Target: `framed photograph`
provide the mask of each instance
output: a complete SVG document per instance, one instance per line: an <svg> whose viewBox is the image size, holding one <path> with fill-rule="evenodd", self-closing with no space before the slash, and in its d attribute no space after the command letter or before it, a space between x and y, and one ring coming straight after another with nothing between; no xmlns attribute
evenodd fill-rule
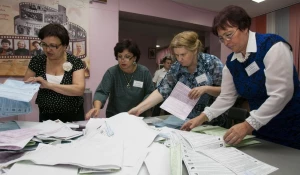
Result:
<svg viewBox="0 0 300 175"><path fill-rule="evenodd" d="M154 48L148 48L148 58L151 59L155 59L156 57L156 49Z"/></svg>

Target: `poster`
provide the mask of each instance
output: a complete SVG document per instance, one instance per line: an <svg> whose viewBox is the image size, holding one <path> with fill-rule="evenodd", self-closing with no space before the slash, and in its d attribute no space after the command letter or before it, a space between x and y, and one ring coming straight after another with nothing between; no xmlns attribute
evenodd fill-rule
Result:
<svg viewBox="0 0 300 175"><path fill-rule="evenodd" d="M85 68L85 75L86 77L90 76L90 61L88 53L88 47L87 43L88 33L87 34L89 22L88 18L89 14L89 0L28 0L24 1L20 0L1 0L0 3L0 60L0 76L24 76L31 57L37 54L42 54L43 50L39 45L39 38L37 37L40 29L44 26L50 23L59 23L67 29L69 33L70 41L67 52L71 53L83 61Z"/></svg>

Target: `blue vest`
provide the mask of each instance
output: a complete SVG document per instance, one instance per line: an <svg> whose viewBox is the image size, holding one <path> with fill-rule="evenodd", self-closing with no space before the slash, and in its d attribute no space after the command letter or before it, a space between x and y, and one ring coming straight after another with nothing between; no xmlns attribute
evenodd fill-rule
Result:
<svg viewBox="0 0 300 175"><path fill-rule="evenodd" d="M266 54L273 45L279 42L283 42L288 44L291 47L284 39L277 35L271 34L256 34L257 53L251 53L248 58L244 63L240 63L236 58L233 62L231 60L233 53L228 56L226 64L229 70L232 75L234 84L238 94L248 100L251 110L256 110L266 101L268 97L266 87L265 85L266 81L265 73L264 75L265 66L263 62ZM293 73L294 91L292 99L291 99L280 113L269 121L267 124L262 127L257 131L253 131L253 134L260 138L284 145L299 149L300 149L300 95L298 75L296 71L295 67L293 67ZM245 68L254 62L259 66L259 70L249 76L248 75Z"/></svg>
<svg viewBox="0 0 300 175"><path fill-rule="evenodd" d="M265 88L266 78L264 72L265 66L263 62L266 54L272 46L278 42L285 42L291 47L284 39L277 35L271 34L257 34L256 32L257 52L255 53L251 53L248 58L244 63L240 63L236 58L233 62L231 60L233 53L228 56L226 64L229 70L232 75L234 84L239 95L243 97L248 100L251 110L255 110L259 108L265 101L268 97L266 87ZM294 66L293 81L294 79L294 91L293 98L290 102L297 98L299 99L300 96L298 75ZM260 69L249 77L246 71L246 67L253 63L255 61L259 68Z"/></svg>

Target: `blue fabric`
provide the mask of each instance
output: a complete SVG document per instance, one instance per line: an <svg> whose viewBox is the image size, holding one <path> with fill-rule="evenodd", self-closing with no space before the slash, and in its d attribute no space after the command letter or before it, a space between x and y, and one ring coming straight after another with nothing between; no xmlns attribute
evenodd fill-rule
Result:
<svg viewBox="0 0 300 175"><path fill-rule="evenodd" d="M263 62L266 54L272 46L278 42L284 42L288 44L284 39L277 35L271 34L256 34L257 49L257 53L251 53L248 58L244 63L241 63L236 60L232 61L231 60L233 54L230 54L227 59L226 65L231 73L233 78L234 83L237 91L240 96L248 100L250 106L250 110L256 110L266 101L268 97L266 87L265 88L266 78L264 72L265 66ZM268 123L262 127L258 131L254 131L253 134L260 138L264 139L295 148L300 149L300 93L298 75L294 66L294 74L293 78L294 82L294 93L292 98L281 112L276 116ZM248 66L255 61L259 68L259 70L250 76L247 75L246 68Z"/></svg>
<svg viewBox="0 0 300 175"><path fill-rule="evenodd" d="M203 86L207 85L208 86L219 86L221 85L223 65L219 58L215 57L215 56L204 53L198 53L197 68L193 74L189 73L186 67L181 66L179 62L175 62L165 76L161 81L157 88L161 95L163 96L164 100L170 95L177 82L180 81L191 89L195 87ZM195 106L191 112L188 116L188 118L193 118L199 115L204 109L208 104L212 96L207 94L203 94L200 98ZM202 82L197 84L196 77L206 73L207 81Z"/></svg>

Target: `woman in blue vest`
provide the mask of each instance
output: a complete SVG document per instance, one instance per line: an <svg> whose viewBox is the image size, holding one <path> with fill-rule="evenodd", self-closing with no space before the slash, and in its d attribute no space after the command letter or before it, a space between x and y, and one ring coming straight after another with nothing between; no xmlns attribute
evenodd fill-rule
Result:
<svg viewBox="0 0 300 175"><path fill-rule="evenodd" d="M221 88L221 94L211 106L205 108L204 112L197 117L187 122L182 126L181 130L189 130L201 124L206 121L209 121L223 113L233 105L239 95L248 100L250 107L250 116L242 123L232 126L224 136L225 142L229 144L237 144L247 135L253 134L260 138L277 143L295 148L300 149L300 93L298 76L293 61L292 47L280 36L273 34L260 34L250 31L251 19L243 8L236 6L229 6L224 9L214 18L212 30L213 34L219 37L220 42L233 51L227 58L226 66L224 67Z"/></svg>

